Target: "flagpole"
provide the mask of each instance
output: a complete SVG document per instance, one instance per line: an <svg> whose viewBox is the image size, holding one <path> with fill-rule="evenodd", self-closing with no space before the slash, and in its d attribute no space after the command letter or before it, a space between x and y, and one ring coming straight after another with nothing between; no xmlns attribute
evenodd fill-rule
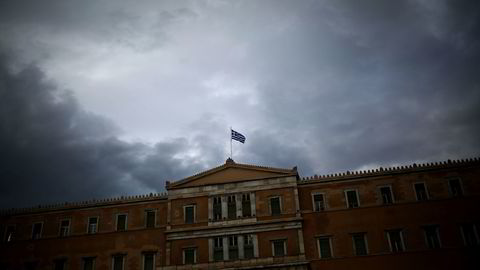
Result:
<svg viewBox="0 0 480 270"><path fill-rule="evenodd" d="M231 150L231 154L230 158L233 160L232 144L232 127L230 127L230 140Z"/></svg>

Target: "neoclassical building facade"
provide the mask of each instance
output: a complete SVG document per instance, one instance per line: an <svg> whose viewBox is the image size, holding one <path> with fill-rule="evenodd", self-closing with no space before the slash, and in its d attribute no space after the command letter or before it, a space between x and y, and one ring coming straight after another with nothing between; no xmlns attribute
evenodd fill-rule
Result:
<svg viewBox="0 0 480 270"><path fill-rule="evenodd" d="M296 168L286 169L240 164L229 159L222 165L178 181L166 183L167 193L117 198L3 211L0 215L0 231L2 238L0 249L0 269L34 269L77 270L110 269L114 270L211 269L355 269L478 269L480 210L480 160L470 159L352 172L301 178Z"/></svg>

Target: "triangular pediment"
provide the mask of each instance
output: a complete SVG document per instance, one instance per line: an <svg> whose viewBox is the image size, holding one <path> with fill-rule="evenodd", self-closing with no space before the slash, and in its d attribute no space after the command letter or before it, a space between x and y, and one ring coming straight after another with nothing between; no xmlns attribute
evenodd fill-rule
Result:
<svg viewBox="0 0 480 270"><path fill-rule="evenodd" d="M297 175L296 168L290 169L285 169L259 166L242 164L235 163L232 159L227 159L227 162L223 165L200 173L172 183L167 184L167 189L174 189L192 187L209 185L224 184L228 183L246 181L264 179L280 177L293 176Z"/></svg>

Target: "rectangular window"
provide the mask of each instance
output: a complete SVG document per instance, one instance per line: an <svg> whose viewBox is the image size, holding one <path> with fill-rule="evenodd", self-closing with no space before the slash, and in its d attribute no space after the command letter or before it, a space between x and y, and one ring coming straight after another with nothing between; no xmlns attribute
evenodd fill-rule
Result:
<svg viewBox="0 0 480 270"><path fill-rule="evenodd" d="M465 246L475 246L479 245L479 239L475 224L462 224L460 227L462 236L464 243Z"/></svg>
<svg viewBox="0 0 480 270"><path fill-rule="evenodd" d="M83 258L83 270L94 270L95 268L95 257L87 257Z"/></svg>
<svg viewBox="0 0 480 270"><path fill-rule="evenodd" d="M93 234L97 233L98 227L98 217L89 217L88 220L88 226L87 230L88 234Z"/></svg>
<svg viewBox="0 0 480 270"><path fill-rule="evenodd" d="M145 223L146 228L153 228L155 227L156 219L156 211L154 210L146 210L145 213Z"/></svg>
<svg viewBox="0 0 480 270"><path fill-rule="evenodd" d="M216 222L217 221L222 219L222 206L221 197L213 197L213 218Z"/></svg>
<svg viewBox="0 0 480 270"><path fill-rule="evenodd" d="M380 187L380 193L382 200L382 204L385 205L392 204L393 202L393 196L392 191L390 186L383 186L385 187Z"/></svg>
<svg viewBox="0 0 480 270"><path fill-rule="evenodd" d="M461 183L459 178L452 178L454 179L449 179L448 182L450 194L453 197L458 197L463 196L463 191Z"/></svg>
<svg viewBox="0 0 480 270"><path fill-rule="evenodd" d="M429 226L425 226L424 229L426 243L427 247L431 249L440 248L441 246L441 244L439 236L439 227L435 225L431 225Z"/></svg>
<svg viewBox="0 0 480 270"><path fill-rule="evenodd" d="M319 237L317 241L319 253L319 257L322 259L327 258L332 258L332 248L331 237Z"/></svg>
<svg viewBox="0 0 480 270"><path fill-rule="evenodd" d="M193 224L195 221L195 206L193 205L187 205L189 206L184 206L184 211L185 223L188 224Z"/></svg>
<svg viewBox="0 0 480 270"><path fill-rule="evenodd" d="M15 232L15 226L13 225L8 225L6 229L4 241L6 242L10 242L13 241L14 236Z"/></svg>
<svg viewBox="0 0 480 270"><path fill-rule="evenodd" d="M214 238L214 261L221 261L224 259L223 252L223 238L221 237L218 237Z"/></svg>
<svg viewBox="0 0 480 270"><path fill-rule="evenodd" d="M124 268L124 262L125 256L120 254L116 255L114 255L112 259L113 263L113 270L123 270Z"/></svg>
<svg viewBox="0 0 480 270"><path fill-rule="evenodd" d="M119 231L126 231L127 229L127 214L117 214L116 225L116 230Z"/></svg>
<svg viewBox="0 0 480 270"><path fill-rule="evenodd" d="M387 236L391 252L400 252L405 250L405 246L404 244L402 230L390 230L392 231L387 231Z"/></svg>
<svg viewBox="0 0 480 270"><path fill-rule="evenodd" d="M359 202L356 190L346 190L345 193L346 201L348 209L349 208L355 208L359 207Z"/></svg>
<svg viewBox="0 0 480 270"><path fill-rule="evenodd" d="M237 260L238 258L238 241L237 236L230 236L228 237L229 249L229 260Z"/></svg>
<svg viewBox="0 0 480 270"><path fill-rule="evenodd" d="M425 183L415 183L414 186L416 197L417 201L424 201L428 200L428 197L426 188Z"/></svg>
<svg viewBox="0 0 480 270"><path fill-rule="evenodd" d="M254 258L254 251L253 236L251 235L244 235L244 257L247 259Z"/></svg>
<svg viewBox="0 0 480 270"><path fill-rule="evenodd" d="M247 193L242 195L242 213L243 217L250 217L251 215L251 205L250 194Z"/></svg>
<svg viewBox="0 0 480 270"><path fill-rule="evenodd" d="M231 219L235 219L236 217L236 196L234 195L230 195L227 197L228 209L228 218Z"/></svg>
<svg viewBox="0 0 480 270"><path fill-rule="evenodd" d="M154 260L155 262L155 257L154 253L144 253L143 256L143 270L153 270L155 269L155 265Z"/></svg>
<svg viewBox="0 0 480 270"><path fill-rule="evenodd" d="M67 259L61 258L63 259L58 259L54 261L54 270L64 270L66 269L66 265Z"/></svg>
<svg viewBox="0 0 480 270"><path fill-rule="evenodd" d="M280 256L285 256L286 254L286 241L284 240L273 240L272 242L273 256L277 257Z"/></svg>
<svg viewBox="0 0 480 270"><path fill-rule="evenodd" d="M70 221L69 219L65 219L60 222L60 226L59 233L60 237L65 237L69 235L70 229Z"/></svg>
<svg viewBox="0 0 480 270"><path fill-rule="evenodd" d="M271 215L281 215L281 201L280 197L273 197L271 198L270 199L270 205Z"/></svg>
<svg viewBox="0 0 480 270"><path fill-rule="evenodd" d="M43 226L43 223L41 222L36 222L38 223L34 223L32 227L32 239L37 239L41 238Z"/></svg>
<svg viewBox="0 0 480 270"><path fill-rule="evenodd" d="M366 238L366 234L364 233L356 233L352 235L353 244L355 253L355 255L359 256L368 254L368 250Z"/></svg>
<svg viewBox="0 0 480 270"><path fill-rule="evenodd" d="M314 211L317 212L324 211L325 209L325 199L324 194L318 193L317 194L313 194L313 203Z"/></svg>
<svg viewBox="0 0 480 270"><path fill-rule="evenodd" d="M32 261L30 262L26 262L25 265L25 270L34 270L38 268L38 261ZM5 267L6 268L1 268L2 265L0 263L0 269L8 269Z"/></svg>
<svg viewBox="0 0 480 270"><path fill-rule="evenodd" d="M196 248L187 248L183 250L183 263L186 264L195 264L196 262Z"/></svg>

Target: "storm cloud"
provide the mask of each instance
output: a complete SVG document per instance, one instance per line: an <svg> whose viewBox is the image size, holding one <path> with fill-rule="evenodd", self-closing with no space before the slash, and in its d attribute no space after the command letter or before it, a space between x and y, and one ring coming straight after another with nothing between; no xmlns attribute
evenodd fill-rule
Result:
<svg viewBox="0 0 480 270"><path fill-rule="evenodd" d="M163 190L165 180L178 179L224 162L230 151L228 132L230 126L247 136L246 145L234 143L234 159L238 162L290 168L297 165L302 175L319 174L375 167L479 156L480 147L480 8L478 1L147 1L141 3L126 1L53 1L3 1L0 5L0 47L3 52L0 93L1 205L10 207L60 201L159 191Z"/></svg>

